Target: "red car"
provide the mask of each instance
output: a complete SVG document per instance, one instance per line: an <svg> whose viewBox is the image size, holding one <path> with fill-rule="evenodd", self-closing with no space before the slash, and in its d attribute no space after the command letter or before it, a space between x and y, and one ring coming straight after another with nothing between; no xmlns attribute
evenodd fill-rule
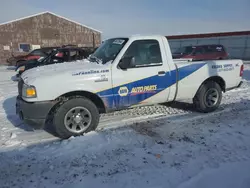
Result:
<svg viewBox="0 0 250 188"><path fill-rule="evenodd" d="M46 47L44 48L36 49L32 51L29 54L25 55L15 56L11 55L13 56L6 61L11 65L16 65L17 67L19 63L23 63L24 61L31 60L36 60L42 57L46 57L49 53L51 53L52 50L56 48L60 48L58 47Z"/></svg>
<svg viewBox="0 0 250 188"><path fill-rule="evenodd" d="M206 45L188 46L182 47L176 50L173 54L173 58L176 59L185 58L185 59L202 60L217 60L228 59L228 54L225 49L223 45L217 45L213 44L215 45Z"/></svg>

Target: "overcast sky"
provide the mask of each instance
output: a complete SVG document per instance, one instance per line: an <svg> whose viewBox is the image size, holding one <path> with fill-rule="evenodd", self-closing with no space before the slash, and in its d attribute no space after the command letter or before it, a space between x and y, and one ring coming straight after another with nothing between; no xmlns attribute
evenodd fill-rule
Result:
<svg viewBox="0 0 250 188"><path fill-rule="evenodd" d="M236 31L243 30L250 30L250 0L70 0L43 0L39 1L33 0L2 0L0 8L0 23L45 11L50 11L99 30L103 32L103 39L108 37L121 36L135 34L154 34L171 35L197 33L210 32Z"/></svg>

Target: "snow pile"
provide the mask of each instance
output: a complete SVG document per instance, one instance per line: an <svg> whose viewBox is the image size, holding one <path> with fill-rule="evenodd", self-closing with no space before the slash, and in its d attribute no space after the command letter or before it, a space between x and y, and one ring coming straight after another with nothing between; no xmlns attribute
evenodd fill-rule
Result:
<svg viewBox="0 0 250 188"><path fill-rule="evenodd" d="M246 65L246 70L244 74L245 81L242 88L228 92L224 96L221 108L215 112L207 114L201 114L193 111L190 105L177 104L170 106L162 106L142 107L125 111L117 112L103 116L98 130L77 138L73 137L67 140L61 141L45 131L41 130L34 130L21 122L15 114L15 97L17 93L16 83L9 79L14 72L0 67L0 114L0 187L31 187L68 188L97 187L108 188L112 187L131 188L135 187L154 188L246 188L250 188L250 80L248 76L250 67Z"/></svg>
<svg viewBox="0 0 250 188"><path fill-rule="evenodd" d="M130 127L120 128L112 131L92 132L82 137L74 138L62 141L57 141L26 147L20 147L14 150L6 149L0 155L1 164L0 167L0 185L8 187L75 187L73 188L87 187L170 187L190 188L197 187L209 187L228 188L228 184L233 183L238 188L247 188L250 184L249 178L250 160L250 129L249 118L236 124L237 120L233 121L228 118L234 114L230 112L225 114L217 114L212 118L208 116L196 119L189 119L188 116L182 119L176 120L157 120L136 124ZM248 110L237 114L241 120L247 115L250 111ZM232 180L226 183L225 179Z"/></svg>
<svg viewBox="0 0 250 188"><path fill-rule="evenodd" d="M250 186L250 162L243 162L239 163L235 163L225 164L220 167L216 169L211 169L203 171L188 181L182 184L179 188L232 188L249 188Z"/></svg>

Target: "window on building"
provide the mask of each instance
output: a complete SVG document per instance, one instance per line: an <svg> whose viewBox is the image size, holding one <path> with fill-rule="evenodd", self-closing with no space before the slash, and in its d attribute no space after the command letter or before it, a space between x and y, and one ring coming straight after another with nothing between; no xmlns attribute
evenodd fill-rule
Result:
<svg viewBox="0 0 250 188"><path fill-rule="evenodd" d="M22 52L29 52L31 49L31 45L26 43L20 43L19 46L19 51Z"/></svg>

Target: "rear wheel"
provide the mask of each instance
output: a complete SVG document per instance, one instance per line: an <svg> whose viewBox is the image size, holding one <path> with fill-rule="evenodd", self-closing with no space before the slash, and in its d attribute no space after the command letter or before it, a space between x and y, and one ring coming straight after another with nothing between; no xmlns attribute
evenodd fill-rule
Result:
<svg viewBox="0 0 250 188"><path fill-rule="evenodd" d="M193 102L197 110L204 113L211 112L217 109L219 106L221 102L222 96L222 90L219 84L213 81L208 81L201 86L193 100Z"/></svg>
<svg viewBox="0 0 250 188"><path fill-rule="evenodd" d="M56 132L60 138L66 139L72 136L78 136L93 130L95 130L99 122L99 116L100 118L99 112L96 106L89 99L81 97L77 97L79 98L72 98L60 105L57 109L54 115L53 122L55 129Z"/></svg>

